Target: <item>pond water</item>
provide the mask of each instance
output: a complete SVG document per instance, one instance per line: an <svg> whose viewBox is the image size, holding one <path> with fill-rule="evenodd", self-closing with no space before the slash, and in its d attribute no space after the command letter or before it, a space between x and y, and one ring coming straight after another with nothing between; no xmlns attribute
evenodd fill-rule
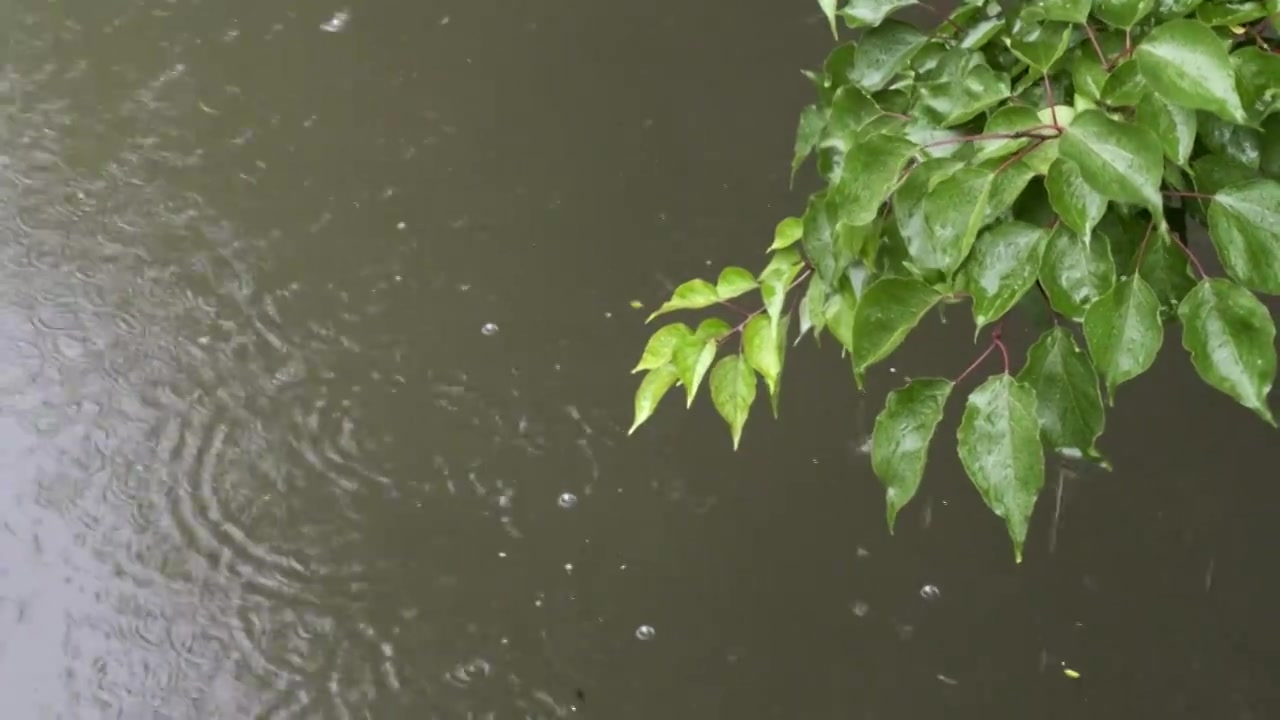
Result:
<svg viewBox="0 0 1280 720"><path fill-rule="evenodd" d="M1196 379L1172 334L1156 370L1123 389L1103 443L1115 472L1053 463L1023 565L1015 566L1001 525L984 510L950 451L936 453L924 489L891 539L863 445L885 393L909 373L958 374L976 351L963 314L912 339L859 396L834 352L793 352L780 423L759 409L737 454L706 400L687 413L674 402L627 439L644 310L682 280L715 266L758 258L777 220L802 208L803 192L786 187L791 135L809 89L799 70L822 62L831 39L812 0L616 3L583 0L473 1L9 0L0 12L0 469L0 693L7 718L1081 718L1267 718L1280 714L1280 625L1276 622L1277 436ZM1030 331L1008 329L1021 353Z"/></svg>

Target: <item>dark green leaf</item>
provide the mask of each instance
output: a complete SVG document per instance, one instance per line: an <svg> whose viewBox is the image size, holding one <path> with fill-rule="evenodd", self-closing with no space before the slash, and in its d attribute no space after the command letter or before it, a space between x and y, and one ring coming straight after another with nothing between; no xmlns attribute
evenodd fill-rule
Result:
<svg viewBox="0 0 1280 720"><path fill-rule="evenodd" d="M1078 48L1071 66L1072 82L1077 93L1096 102L1102 98L1103 90L1109 78L1108 72L1103 66L1101 61L1092 47L1086 44Z"/></svg>
<svg viewBox="0 0 1280 720"><path fill-rule="evenodd" d="M1251 168L1258 168L1260 161L1262 140L1261 133L1257 129L1232 123L1221 119L1211 113L1199 112L1197 121L1199 128L1198 139L1211 153L1228 157Z"/></svg>
<svg viewBox="0 0 1280 720"><path fill-rule="evenodd" d="M1139 272L1158 298L1164 316L1172 317L1181 301L1196 284L1196 278L1193 273L1186 253L1169 234L1165 228L1162 227L1149 238Z"/></svg>
<svg viewBox="0 0 1280 720"><path fill-rule="evenodd" d="M860 384L867 368L885 358L896 349L929 309L933 307L941 297L937 291L919 280L893 277L881 277L866 289L856 308L852 344L852 351L856 377Z"/></svg>
<svg viewBox="0 0 1280 720"><path fill-rule="evenodd" d="M1006 374L991 377L969 396L957 436L960 457L966 472L989 508L1004 521L1013 544L1016 561L1021 562L1023 548L1035 502L1044 482L1044 452L1041 440L1035 390Z"/></svg>
<svg viewBox="0 0 1280 720"><path fill-rule="evenodd" d="M801 111L796 135L791 173L792 178L811 153L821 138L827 122L827 110L816 105L809 105Z"/></svg>
<svg viewBox="0 0 1280 720"><path fill-rule="evenodd" d="M802 237L803 227L803 218L787 217L778 223L775 229L774 240L768 251L772 251L788 247L799 241Z"/></svg>
<svg viewBox="0 0 1280 720"><path fill-rule="evenodd" d="M658 316L672 311L684 309L697 309L716 304L721 299L715 286L702 279L694 279L682 284L676 288L670 300L663 304L660 308L650 315L646 322L651 321Z"/></svg>
<svg viewBox="0 0 1280 720"><path fill-rule="evenodd" d="M743 330L743 345L745 358L751 366L764 380L771 394L774 392L781 370L782 358L779 347L779 343L769 319L760 314L748 321Z"/></svg>
<svg viewBox="0 0 1280 720"><path fill-rule="evenodd" d="M1108 200L1085 182L1077 165L1066 158L1059 157L1050 167L1045 179L1045 185L1051 205L1065 224L1081 236L1087 237L1106 212Z"/></svg>
<svg viewBox="0 0 1280 720"><path fill-rule="evenodd" d="M892 535L897 514L915 495L922 479L931 440L944 412L945 405L954 384L948 380L933 378L918 378L889 393L885 407L876 419L872 439L872 468L886 489L887 522Z"/></svg>
<svg viewBox="0 0 1280 720"><path fill-rule="evenodd" d="M713 405L730 428L734 450L738 448L742 431L757 393L757 382L755 372L742 354L726 356L717 362L710 375L710 386Z"/></svg>
<svg viewBox="0 0 1280 720"><path fill-rule="evenodd" d="M837 266L838 261L836 256L837 222L835 203L829 202L826 193L819 193L811 196L804 218L802 241L805 254L817 272L820 279L830 286L844 269Z"/></svg>
<svg viewBox="0 0 1280 720"><path fill-rule="evenodd" d="M1137 62L1131 59L1123 62L1112 70L1103 88L1101 99L1106 104L1113 107L1134 106L1146 95L1151 92Z"/></svg>
<svg viewBox="0 0 1280 720"><path fill-rule="evenodd" d="M1225 46L1210 29L1201 23L1190 20L1172 20L1154 28L1135 50L1135 58L1149 87L1172 104L1209 111L1229 121L1241 123L1247 121L1236 86L1235 77Z"/></svg>
<svg viewBox="0 0 1280 720"><path fill-rule="evenodd" d="M716 287L716 292L719 300L728 300L746 293L756 288L758 284L754 275L745 268L731 266L723 269L720 273Z"/></svg>
<svg viewBox="0 0 1280 720"><path fill-rule="evenodd" d="M649 371L641 382L636 394L634 402L634 421L627 434L631 434L652 415L661 399L674 384L678 378L677 371L673 365L667 364Z"/></svg>
<svg viewBox="0 0 1280 720"><path fill-rule="evenodd" d="M1069 24L1055 22L1025 22L1019 18L1010 32L1009 48L1019 58L1035 69L1045 73L1065 52L1073 30Z"/></svg>
<svg viewBox="0 0 1280 720"><path fill-rule="evenodd" d="M1203 195L1214 195L1223 189L1255 179L1258 175L1255 170L1235 159L1224 155L1210 154L1198 158L1192 162L1192 167L1196 192ZM1199 200L1189 202L1194 207L1203 206L1199 218L1207 224L1207 202Z"/></svg>
<svg viewBox="0 0 1280 720"><path fill-rule="evenodd" d="M1162 141L1165 156L1179 165L1186 166L1193 147L1197 131L1196 113L1188 108L1168 102L1155 93L1149 93L1136 105L1136 122L1152 131L1154 135Z"/></svg>
<svg viewBox="0 0 1280 720"><path fill-rule="evenodd" d="M1230 55L1239 93L1246 114L1259 121L1280 109L1280 54L1265 51L1257 47L1245 47Z"/></svg>
<svg viewBox="0 0 1280 720"><path fill-rule="evenodd" d="M949 127L966 122L1003 100L1007 99L1011 93L1010 79L1007 74L997 72L988 66L980 64L973 67L961 77L951 77L919 85L920 104L940 126Z"/></svg>
<svg viewBox="0 0 1280 720"><path fill-rule="evenodd" d="M1272 425L1276 424L1268 405L1268 396L1276 374L1277 362L1275 343L1276 328L1268 310L1253 294L1229 280L1215 278L1203 281L1192 290L1179 308L1179 317L1183 326L1183 342L1199 375L1210 385L1230 396Z"/></svg>
<svg viewBox="0 0 1280 720"><path fill-rule="evenodd" d="M976 331L1004 315L1031 286L1035 281L1048 235L1046 229L1014 220L985 230L978 237L962 269L963 285L972 297Z"/></svg>
<svg viewBox="0 0 1280 720"><path fill-rule="evenodd" d="M852 147L862 128L884 113L865 92L856 86L849 85L839 89L833 98L821 142L822 146L832 146L842 153Z"/></svg>
<svg viewBox="0 0 1280 720"><path fill-rule="evenodd" d="M991 171L995 176L989 193L985 217L982 221L984 225L994 222L1008 212L1027 187L1035 173L1025 161L1019 161L1005 167L998 173L994 172L1004 164L1002 160L992 160L980 165L982 169Z"/></svg>
<svg viewBox="0 0 1280 720"><path fill-rule="evenodd" d="M1024 15L1029 14L1033 20L1041 18L1048 20L1078 24L1085 23L1089 15L1093 0L1037 0L1024 9Z"/></svg>
<svg viewBox="0 0 1280 720"><path fill-rule="evenodd" d="M1043 128L1044 124L1034 109L1021 105L1006 105L993 112L987 122L983 132L983 136L1001 135ZM1027 138L998 138L979 140L973 143L976 153L973 160L979 161L1011 155L1029 142Z"/></svg>
<svg viewBox="0 0 1280 720"><path fill-rule="evenodd" d="M959 44L959 48L973 50L983 48L1003 30L1005 26L1003 20L999 18L987 18L976 22L967 29Z"/></svg>
<svg viewBox="0 0 1280 720"><path fill-rule="evenodd" d="M976 167L966 167L938 182L925 197L923 203L924 224L926 231L925 235L906 238L913 263L923 271L938 271L949 277L967 256L976 238L986 213L986 203L994 177L990 171Z"/></svg>
<svg viewBox="0 0 1280 720"><path fill-rule="evenodd" d="M1280 294L1280 182L1269 179L1258 179L1235 185L1217 193L1208 211L1210 235L1225 269L1232 278L1254 290L1271 294Z"/></svg>
<svg viewBox="0 0 1280 720"><path fill-rule="evenodd" d="M1267 11L1262 2L1250 1L1232 1L1224 2L1218 1L1200 5L1197 9L1196 16L1202 22L1210 26L1231 25L1241 25L1252 22L1267 16Z"/></svg>
<svg viewBox="0 0 1280 720"><path fill-rule="evenodd" d="M1094 238L1092 242L1060 224L1050 236L1040 268L1040 281L1054 310L1072 320L1081 321L1090 305L1114 286L1116 278L1115 267L1108 242L1103 238Z"/></svg>
<svg viewBox="0 0 1280 720"><path fill-rule="evenodd" d="M680 341L693 337L693 330L685 323L673 323L660 328L650 337L642 354L642 358L631 372L633 373L657 368L670 362L675 348Z"/></svg>
<svg viewBox="0 0 1280 720"><path fill-rule="evenodd" d="M857 50L851 73L851 81L868 92L880 91L897 72L903 68L917 51L927 42L928 38L911 25L895 20L888 20L879 26L867 31L857 44Z"/></svg>
<svg viewBox="0 0 1280 720"><path fill-rule="evenodd" d="M896 10L916 4L915 0L850 0L846 6L838 11L848 27L853 28L869 26L877 26Z"/></svg>
<svg viewBox="0 0 1280 720"><path fill-rule="evenodd" d="M1140 20L1150 13L1155 7L1155 0L1094 0L1093 7L1093 14L1104 22L1115 27L1126 29L1133 27Z"/></svg>
<svg viewBox="0 0 1280 720"><path fill-rule="evenodd" d="M1109 398L1113 400L1116 387L1148 370L1155 359L1163 339L1163 327L1160 321L1158 297L1140 275L1133 275L1117 284L1089 307L1085 314L1083 325L1085 337L1094 362L1106 384Z"/></svg>
<svg viewBox="0 0 1280 720"><path fill-rule="evenodd" d="M682 340L674 349L673 362L678 377L686 392L686 407L691 407L697 392L716 355L719 345L717 337L694 337Z"/></svg>
<svg viewBox="0 0 1280 720"><path fill-rule="evenodd" d="M1271 116L1263 123L1262 136L1262 142L1259 167L1263 175L1272 179L1280 180L1280 116Z"/></svg>
<svg viewBox="0 0 1280 720"><path fill-rule="evenodd" d="M877 134L868 136L862 136L855 140L843 165L841 178L831 193L837 205L838 216L842 221L854 225L864 225L874 220L890 191L897 182L905 163L917 149L916 143L896 135Z"/></svg>
<svg viewBox="0 0 1280 720"><path fill-rule="evenodd" d="M1105 415L1096 372L1086 353L1078 347L1071 333L1059 325L1049 330L1029 349L1026 362L1017 379L1034 389L1038 402L1038 416L1044 440L1055 451L1102 459L1096 448L1096 440L1104 430Z"/></svg>
<svg viewBox="0 0 1280 720"><path fill-rule="evenodd" d="M1150 130L1131 124L1113 120L1099 110L1085 110L1076 116L1060 141L1060 154L1077 164L1086 183L1109 200L1146 206L1158 210L1163 204L1159 189L1163 174L1163 157L1160 142Z"/></svg>

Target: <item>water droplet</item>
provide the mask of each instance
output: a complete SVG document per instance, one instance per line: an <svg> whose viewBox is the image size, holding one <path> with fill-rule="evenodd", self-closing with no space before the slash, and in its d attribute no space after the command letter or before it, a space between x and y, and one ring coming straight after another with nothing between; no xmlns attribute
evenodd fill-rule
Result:
<svg viewBox="0 0 1280 720"><path fill-rule="evenodd" d="M566 563L564 566L564 571L565 569L566 573L571 574L573 570L573 565L570 563Z"/></svg>
<svg viewBox="0 0 1280 720"><path fill-rule="evenodd" d="M398 222L396 226L397 230L404 230L407 228L407 224L405 222L401 221L402 222Z"/></svg>
<svg viewBox="0 0 1280 720"><path fill-rule="evenodd" d="M641 625L636 629L635 634L636 638L643 641L652 640L656 635L656 631L651 625Z"/></svg>
<svg viewBox="0 0 1280 720"><path fill-rule="evenodd" d="M342 31L346 26L350 19L350 14L347 10L342 10L337 12L327 21L319 26L323 31L335 33Z"/></svg>
<svg viewBox="0 0 1280 720"><path fill-rule="evenodd" d="M481 333L486 336L493 336L499 332L499 327L494 323L489 322L483 325L481 329Z"/></svg>
<svg viewBox="0 0 1280 720"><path fill-rule="evenodd" d="M869 606L866 602L859 600L854 603L850 606L851 610L856 617L865 617L869 611Z"/></svg>
<svg viewBox="0 0 1280 720"><path fill-rule="evenodd" d="M940 597L940 590L935 585L927 584L920 589L920 596L927 600L934 600Z"/></svg>
<svg viewBox="0 0 1280 720"><path fill-rule="evenodd" d="M569 509L574 507L578 502L577 496L569 492L564 492L559 497L557 501L558 506L564 509Z"/></svg>

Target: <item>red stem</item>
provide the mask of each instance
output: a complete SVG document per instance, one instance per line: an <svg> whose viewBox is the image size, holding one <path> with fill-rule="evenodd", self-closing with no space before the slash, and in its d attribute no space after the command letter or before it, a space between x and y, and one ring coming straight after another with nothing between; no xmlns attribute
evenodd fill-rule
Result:
<svg viewBox="0 0 1280 720"><path fill-rule="evenodd" d="M963 380L979 365L985 360L996 347L996 345L993 341L978 358L955 380L955 384L959 384Z"/></svg>
<svg viewBox="0 0 1280 720"><path fill-rule="evenodd" d="M999 174L1013 164L1017 162L1036 149L1048 138L1036 137L1033 141L1013 155L1000 166L996 170L994 174Z"/></svg>
<svg viewBox="0 0 1280 720"><path fill-rule="evenodd" d="M1046 74L1042 78L1046 94L1046 98L1051 114L1052 122L1055 128L1061 128L1056 111L1056 107L1051 82Z"/></svg>
<svg viewBox="0 0 1280 720"><path fill-rule="evenodd" d="M1062 132L1060 126L1054 125L1042 125L1031 129L1010 132L988 133L949 138L929 143L922 147L927 148L966 142L992 140L1029 138L1043 140L1052 139ZM1034 133L1043 130L1054 130L1059 132L1054 135L1039 135Z"/></svg>
<svg viewBox="0 0 1280 720"><path fill-rule="evenodd" d="M1181 238L1176 233L1172 235L1175 245L1183 251L1191 262L1202 279L1206 278L1207 274L1199 260L1191 250L1187 244L1183 242Z"/></svg>
<svg viewBox="0 0 1280 720"><path fill-rule="evenodd" d="M1154 217L1149 223L1139 248L1136 260L1134 271L1136 273L1140 271L1148 242L1155 224Z"/></svg>
<svg viewBox="0 0 1280 720"><path fill-rule="evenodd" d="M1183 198L1190 198L1211 200L1215 197L1212 195L1193 192L1186 192L1171 190L1164 190L1161 194Z"/></svg>
<svg viewBox="0 0 1280 720"><path fill-rule="evenodd" d="M1102 66L1106 67L1108 62L1098 42L1096 35L1090 25L1084 23L1084 28L1095 51Z"/></svg>

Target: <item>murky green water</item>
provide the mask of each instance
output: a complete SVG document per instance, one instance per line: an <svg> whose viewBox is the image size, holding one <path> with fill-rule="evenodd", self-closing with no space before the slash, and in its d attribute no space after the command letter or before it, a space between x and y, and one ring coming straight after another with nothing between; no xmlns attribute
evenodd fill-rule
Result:
<svg viewBox="0 0 1280 720"><path fill-rule="evenodd" d="M803 195L786 191L790 133L808 90L797 69L820 62L830 42L812 1L604 3L576 0L514 2L5 0L0 18L0 490L0 693L6 718L1198 718L1266 718L1280 712L1274 570L1277 436L1199 384L1177 352L1123 394L1106 438L1117 472L1055 467L1024 566L1013 566L1001 526L982 509L950 453L938 453L923 493L891 541L862 443L885 392L907 373L957 374L974 352L962 321L916 339L860 400L839 358L809 351L791 357L782 424L757 417L737 455L711 409L668 409L629 440L631 366L646 334L631 299L653 300L707 263L750 258Z"/></svg>

